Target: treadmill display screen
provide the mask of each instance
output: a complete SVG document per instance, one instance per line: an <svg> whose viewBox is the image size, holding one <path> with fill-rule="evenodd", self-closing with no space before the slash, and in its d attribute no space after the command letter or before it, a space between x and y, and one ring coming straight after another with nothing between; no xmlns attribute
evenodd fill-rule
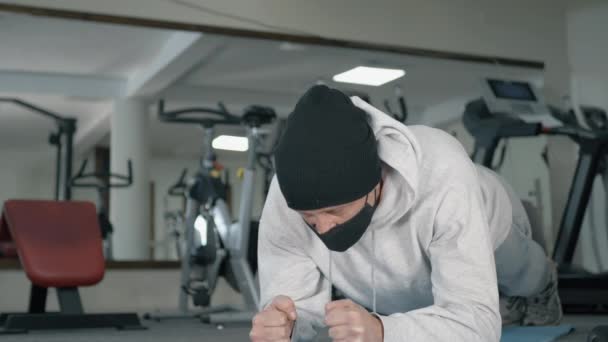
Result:
<svg viewBox="0 0 608 342"><path fill-rule="evenodd" d="M527 101L538 101L533 91L528 83L524 82L510 82L501 80L487 79L488 83L493 92L495 97L501 99L505 99Z"/></svg>

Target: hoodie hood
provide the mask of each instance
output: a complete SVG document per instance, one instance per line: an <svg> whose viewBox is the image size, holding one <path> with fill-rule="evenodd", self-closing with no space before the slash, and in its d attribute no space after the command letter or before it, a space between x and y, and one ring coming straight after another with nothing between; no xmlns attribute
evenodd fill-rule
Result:
<svg viewBox="0 0 608 342"><path fill-rule="evenodd" d="M385 165L383 170L384 186L381 199L375 214L372 220L370 229L378 229L387 226L403 217L409 210L416 200L418 181L422 156L422 152L412 132L403 124L358 97L354 96L351 100L353 104L366 112L369 116L369 122L378 143L378 153L381 160Z"/></svg>

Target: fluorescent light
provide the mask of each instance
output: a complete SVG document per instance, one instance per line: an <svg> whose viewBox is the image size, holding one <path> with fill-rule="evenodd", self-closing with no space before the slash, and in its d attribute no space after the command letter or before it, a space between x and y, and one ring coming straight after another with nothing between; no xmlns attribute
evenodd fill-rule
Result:
<svg viewBox="0 0 608 342"><path fill-rule="evenodd" d="M194 225L195 230L199 233L200 240L202 246L206 246L208 242L207 239L207 221L200 215L199 214L195 220Z"/></svg>
<svg viewBox="0 0 608 342"><path fill-rule="evenodd" d="M303 45L295 43L289 42L283 42L279 45L279 49L282 51L290 52L295 51L300 51L305 49L306 47Z"/></svg>
<svg viewBox="0 0 608 342"><path fill-rule="evenodd" d="M215 138L212 143L212 147L215 149L235 151L243 152L248 150L248 137L233 136L227 135L222 135Z"/></svg>
<svg viewBox="0 0 608 342"><path fill-rule="evenodd" d="M399 78L405 75L405 71L400 69L375 68L371 67L359 66L345 72L333 76L333 80L337 82L358 84L374 86L379 86Z"/></svg>

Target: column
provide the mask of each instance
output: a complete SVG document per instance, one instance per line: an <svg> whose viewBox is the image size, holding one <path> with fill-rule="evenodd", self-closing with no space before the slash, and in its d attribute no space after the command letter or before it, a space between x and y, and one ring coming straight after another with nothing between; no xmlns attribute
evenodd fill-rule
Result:
<svg viewBox="0 0 608 342"><path fill-rule="evenodd" d="M111 169L112 173L127 174L127 160L132 160L133 176L133 184L126 188L112 188L110 196L110 219L114 226L113 243L113 257L117 260L138 260L149 259L150 226L151 222L150 211L150 195L148 165L148 117L145 104L142 100L134 99L117 99L114 104L111 120Z"/></svg>

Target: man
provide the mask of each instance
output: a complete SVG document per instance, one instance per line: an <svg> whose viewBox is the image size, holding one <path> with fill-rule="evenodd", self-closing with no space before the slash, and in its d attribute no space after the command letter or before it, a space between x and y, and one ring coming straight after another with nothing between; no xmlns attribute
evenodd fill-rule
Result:
<svg viewBox="0 0 608 342"><path fill-rule="evenodd" d="M276 173L263 212L260 226L258 254L261 289L261 310L254 319L250 335L252 341L304 341L313 339L316 327L327 326L333 341L397 342L402 341L499 341L501 331L501 316L499 312L499 291L504 298L503 317L504 322L532 325L559 323L562 315L557 292L555 268L538 245L531 240L529 223L522 206L510 187L489 170L474 165L458 141L440 130L422 126L404 126L357 97L349 98L337 90L315 85L304 94L289 117L286 128L275 153ZM332 285L349 299L331 302Z"/></svg>

